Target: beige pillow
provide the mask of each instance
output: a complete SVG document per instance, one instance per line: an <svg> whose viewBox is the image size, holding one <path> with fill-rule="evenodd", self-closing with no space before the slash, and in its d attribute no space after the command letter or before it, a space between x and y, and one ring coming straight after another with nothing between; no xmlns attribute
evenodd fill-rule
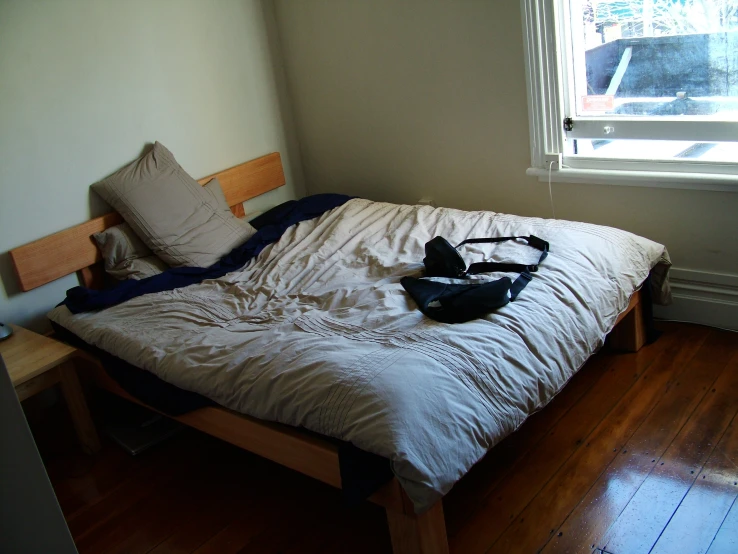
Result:
<svg viewBox="0 0 738 554"><path fill-rule="evenodd" d="M102 255L106 272L118 280L133 279L141 279L158 274L168 269L167 265L150 251L125 222L93 235Z"/></svg>
<svg viewBox="0 0 738 554"><path fill-rule="evenodd" d="M235 217L232 212L227 202L218 179L213 177L207 184L202 187L212 197L212 201L217 205L219 211L225 218L234 217L238 223L245 228L251 237L257 230L246 221Z"/></svg>
<svg viewBox="0 0 738 554"><path fill-rule="evenodd" d="M241 221L230 212L217 179L207 190L190 177L179 165L172 154L157 141L153 148L139 159L127 165L109 177L92 185L92 189L121 214L133 230L152 251L167 264L174 267L183 266L207 267L215 263L224 255L247 240L255 231L248 223Z"/></svg>

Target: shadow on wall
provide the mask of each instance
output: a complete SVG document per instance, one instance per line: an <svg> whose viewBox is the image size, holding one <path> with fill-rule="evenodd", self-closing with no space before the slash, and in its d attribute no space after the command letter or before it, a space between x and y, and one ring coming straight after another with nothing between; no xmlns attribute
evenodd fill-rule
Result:
<svg viewBox="0 0 738 554"><path fill-rule="evenodd" d="M0 284L1 282L8 299L25 293L20 288L9 252L0 254ZM24 322L25 327L39 331L48 328L48 321L46 317L46 313L43 312L35 315L29 315ZM0 322L6 322L7 314L0 313ZM63 300L60 297L58 301Z"/></svg>
<svg viewBox="0 0 738 554"><path fill-rule="evenodd" d="M275 9L273 0L261 0L261 8L268 49L267 54L269 66L271 70L277 96L277 104L279 112L279 119L284 135L288 151L283 158L289 160L291 174L294 180L296 174L304 175L302 157L297 137L296 124L292 111L292 102L283 63L283 58L277 26ZM301 182L302 194L307 194L307 183Z"/></svg>
<svg viewBox="0 0 738 554"><path fill-rule="evenodd" d="M20 288L11 257L9 252L0 254L0 283L2 283L6 295L8 299L24 293ZM88 197L89 219L94 218L112 211L111 207L89 188L88 193ZM153 147L153 142L146 142L137 157L141 157ZM42 314L32 319L32 324L45 324L47 318ZM111 174L128 164L131 160L122 164L109 174ZM15 246L18 247L23 245L21 243Z"/></svg>
<svg viewBox="0 0 738 554"><path fill-rule="evenodd" d="M277 96L277 107L280 119L279 123L284 134L287 152L283 152L283 162L287 162L289 166L289 174L294 181L296 176L302 175L302 164L299 145L294 128L290 97L281 59L281 51L273 3L268 0L261 0L260 5L263 22L264 35L267 48L265 52ZM9 252L0 254L0 282L4 289L8 299L22 294L13 267ZM88 197L89 218L96 217L111 211L110 207L90 190ZM145 143L139 155L142 155L152 147L153 143ZM297 178L298 195L305 193L299 189L304 185L302 178ZM131 162L121 163L121 167ZM19 243L13 247L23 246ZM45 318L41 317L36 319L42 320ZM155 141L155 136L150 138Z"/></svg>
<svg viewBox="0 0 738 554"><path fill-rule="evenodd" d="M4 286L5 291L8 298L18 294L21 292L17 278L16 278L12 262L9 252L0 254L0 280Z"/></svg>
<svg viewBox="0 0 738 554"><path fill-rule="evenodd" d="M14 270L12 261L8 252L0 254L0 282L2 282L7 298L23 293L20 289L19 283ZM29 322L25 326L35 329L41 329L48 326L46 315L44 313L30 318ZM0 313L0 322L4 322L4 315Z"/></svg>

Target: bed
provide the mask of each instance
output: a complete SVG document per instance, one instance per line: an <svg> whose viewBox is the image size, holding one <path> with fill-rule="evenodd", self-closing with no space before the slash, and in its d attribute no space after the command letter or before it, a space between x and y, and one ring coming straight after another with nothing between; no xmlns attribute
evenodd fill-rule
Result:
<svg viewBox="0 0 738 554"><path fill-rule="evenodd" d="M181 388L202 393L219 404L177 416L177 420L336 487L342 487L338 440L389 459L395 476L369 498L386 508L394 552L448 552L441 498L487 450L521 425L528 415L543 407L609 336L615 346L636 351L646 340L643 284L651 274L650 290L658 302L668 298L668 255L663 246L620 230L579 223L415 206L406 206L352 199L320 216L295 225L238 271L191 287L142 296L103 311L73 315L63 306L51 311L50 318L87 342L151 372ZM398 283L401 276L422 274L422 245L437 233L456 243L471 236L536 235L551 243L551 254L519 299L484 318L460 325L442 325L422 315ZM102 280L99 254L89 236L121 221L112 213L13 250L11 255L22 290L29 290L76 271L84 284L95 288ZM275 153L216 174L234 214L243 215L242 202L285 183L279 155ZM99 367L92 374L99 386L138 403ZM494 255L504 259L532 256L513 243L495 248ZM481 244L465 254L471 257L490 255Z"/></svg>

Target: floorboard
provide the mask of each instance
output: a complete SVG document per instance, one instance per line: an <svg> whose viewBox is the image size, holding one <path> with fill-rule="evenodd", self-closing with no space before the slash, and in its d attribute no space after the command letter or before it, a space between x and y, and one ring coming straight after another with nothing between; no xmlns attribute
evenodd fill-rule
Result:
<svg viewBox="0 0 738 554"><path fill-rule="evenodd" d="M700 345L698 341L685 341L670 349L658 358L597 425L586 439L584 446L577 449L572 455L557 471L493 546L491 552L535 552L542 548L555 533L556 524L564 518L587 492L602 473L602 469L629 452L623 447L650 414L667 387L674 373L693 357Z"/></svg>
<svg viewBox="0 0 738 554"><path fill-rule="evenodd" d="M620 400L636 383L646 382L654 361L665 359L659 355L663 352L666 357L673 356L680 341L681 332L677 331L650 348L635 354L625 354L617 356L615 361L588 394L582 397L547 435L526 454L513 461L511 474L491 491L487 492L484 504L463 524L463 533L457 533L455 529L449 529L452 550L469 554L487 551L499 538L573 454L582 448L588 448L587 438Z"/></svg>
<svg viewBox="0 0 738 554"><path fill-rule="evenodd" d="M608 522L612 522L622 511L654 467L679 431L691 417L695 409L724 368L733 348L728 335L715 334L703 343L698 353L671 382L648 416L621 449L622 455L616 456L567 517L543 550L544 553L585 552L591 551L607 529ZM666 420L671 425L663 425Z"/></svg>
<svg viewBox="0 0 738 554"><path fill-rule="evenodd" d="M733 554L738 551L738 502L734 501L730 510L721 524L720 528L713 539L709 548L706 554ZM738 485L734 480L733 484Z"/></svg>
<svg viewBox="0 0 738 554"><path fill-rule="evenodd" d="M628 554L673 552L721 554L738 551L738 334L684 324L660 324L665 334L655 343L632 355L603 350L593 357L550 404L527 420L520 429L499 444L455 486L444 501L451 551L458 554L493 552L574 552ZM101 453L87 457L76 447L74 432L60 405L29 421L79 552L182 554L243 552L268 554L373 553L391 551L384 510L367 502L355 508L343 507L339 491L195 431L187 431L138 456L131 457L107 440ZM25 403L27 412L33 410L33 398Z"/></svg>
<svg viewBox="0 0 738 554"><path fill-rule="evenodd" d="M682 549L692 552L706 552L718 531L738 494L734 479L735 464L734 460L738 459L738 423L734 419L713 451L701 471L696 474L695 480L651 551L654 554L662 554L673 552L673 545L679 544Z"/></svg>
<svg viewBox="0 0 738 554"><path fill-rule="evenodd" d="M738 409L738 371L724 371L705 397L623 511L618 517L599 545L607 551L616 553L625 552L636 554L651 550L696 479L715 446L721 438Z"/></svg>

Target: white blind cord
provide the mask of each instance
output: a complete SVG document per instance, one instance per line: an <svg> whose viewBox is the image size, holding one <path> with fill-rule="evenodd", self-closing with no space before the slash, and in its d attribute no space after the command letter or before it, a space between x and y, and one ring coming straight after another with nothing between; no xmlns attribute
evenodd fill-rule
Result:
<svg viewBox="0 0 738 554"><path fill-rule="evenodd" d="M552 214L553 219L556 219L552 191L552 177L551 175L552 167L555 162L551 161L549 163L548 179L549 195Z"/></svg>

